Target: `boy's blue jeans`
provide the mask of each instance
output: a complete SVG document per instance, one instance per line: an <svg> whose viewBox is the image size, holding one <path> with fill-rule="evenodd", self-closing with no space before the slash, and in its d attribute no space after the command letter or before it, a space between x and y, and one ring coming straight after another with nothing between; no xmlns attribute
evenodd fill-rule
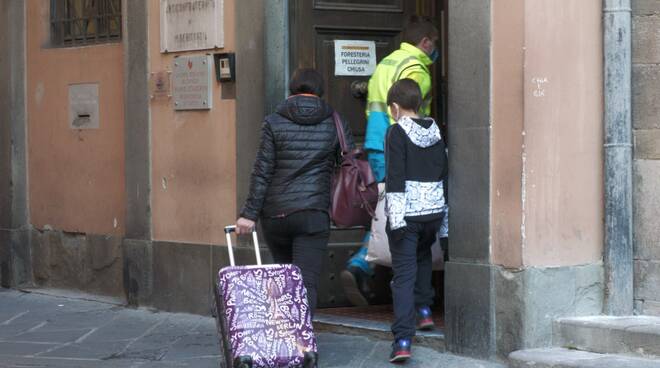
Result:
<svg viewBox="0 0 660 368"><path fill-rule="evenodd" d="M392 255L393 277L391 284L394 314L394 322L391 327L395 339L411 338L415 335L416 327L416 309L423 306L429 306L433 304L434 292L432 285L432 260L431 247L435 240L442 221L442 218L428 222L418 222L408 221L404 228L391 231L388 226L389 247Z"/></svg>

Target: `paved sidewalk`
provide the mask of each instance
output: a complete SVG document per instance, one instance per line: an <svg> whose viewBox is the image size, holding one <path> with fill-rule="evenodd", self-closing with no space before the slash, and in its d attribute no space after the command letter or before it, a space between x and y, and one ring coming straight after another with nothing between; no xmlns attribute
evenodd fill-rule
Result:
<svg viewBox="0 0 660 368"><path fill-rule="evenodd" d="M69 297L20 292L0 288L0 367L166 367L219 367L218 345L215 324L212 318L192 315L155 312L144 309L131 309L112 304ZM348 367L392 367L386 360L389 350L389 342L373 340L366 337L320 333L318 337L321 359L320 368ZM502 366L440 353L426 348L418 347L413 350L415 358L404 367L493 368Z"/></svg>

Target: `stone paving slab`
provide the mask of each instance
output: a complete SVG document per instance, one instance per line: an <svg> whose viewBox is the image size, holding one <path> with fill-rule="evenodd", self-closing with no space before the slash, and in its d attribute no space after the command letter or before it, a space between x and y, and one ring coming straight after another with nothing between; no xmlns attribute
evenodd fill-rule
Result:
<svg viewBox="0 0 660 368"><path fill-rule="evenodd" d="M358 335L372 337L378 340L389 340L392 336L390 322L365 320L356 318L332 315L320 312L315 314L314 323L315 331L319 331L332 333ZM445 338L444 333L440 330L436 329L432 331L417 331L414 341L416 345L430 348L442 352L445 350Z"/></svg>
<svg viewBox="0 0 660 368"><path fill-rule="evenodd" d="M212 318L186 314L160 313L144 309L124 308L115 304L90 300L91 296L80 299L76 296L45 295L36 292L26 293L0 288L0 368L37 367L95 368L118 367L175 367L216 368L220 366L219 350L215 322ZM390 342L367 336L319 332L318 337L320 356L319 368L343 368L347 367L364 368L392 366L386 361L390 351ZM445 354L437 350L421 346L413 346L413 359L403 366L409 368L505 368L501 365Z"/></svg>
<svg viewBox="0 0 660 368"><path fill-rule="evenodd" d="M42 352L39 356L43 357L68 358L97 359L98 360L106 359L111 356L115 352L122 351L128 342L120 341L115 342L89 342L68 344L55 346L54 348L46 352Z"/></svg>
<svg viewBox="0 0 660 368"><path fill-rule="evenodd" d="M510 356L510 364L511 368L611 368L660 368L660 360L648 359L627 356L608 354L601 354L582 351L558 348L552 348L550 349L532 349L513 352Z"/></svg>

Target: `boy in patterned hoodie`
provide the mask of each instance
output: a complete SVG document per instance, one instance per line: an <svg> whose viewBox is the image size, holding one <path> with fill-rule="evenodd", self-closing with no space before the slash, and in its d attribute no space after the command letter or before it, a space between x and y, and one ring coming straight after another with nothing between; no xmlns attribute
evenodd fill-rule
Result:
<svg viewBox="0 0 660 368"><path fill-rule="evenodd" d="M447 159L444 142L437 124L430 118L420 118L418 112L422 104L421 92L417 83L410 79L402 79L393 84L388 93L387 102L391 116L397 121L387 132L385 151L386 169L386 209L388 217L387 230L390 250L392 255L393 280L391 284L395 318L391 328L395 339L390 359L391 363L407 360L411 355L411 342L416 330L416 310L421 308L428 309L433 300L433 294L425 295L415 291L416 280L429 283L429 291L432 277L432 262L431 247L442 223L445 204L443 185L443 180L447 173Z"/></svg>

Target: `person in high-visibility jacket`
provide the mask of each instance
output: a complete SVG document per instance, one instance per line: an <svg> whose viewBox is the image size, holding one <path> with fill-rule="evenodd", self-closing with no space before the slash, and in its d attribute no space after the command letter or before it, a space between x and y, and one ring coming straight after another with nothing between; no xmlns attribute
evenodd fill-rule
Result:
<svg viewBox="0 0 660 368"><path fill-rule="evenodd" d="M423 103L420 114L427 117L430 113L431 97L431 77L429 67L440 56L436 44L439 38L439 33L436 27L428 17L412 16L403 31L401 47L380 61L368 83L367 107L366 111L367 121L367 127L364 147L368 154L368 159L373 172L378 181L382 182L386 176L384 149L385 138L388 127L395 122L389 114L386 102L389 89L398 80L408 78L417 82L422 93ZM341 277L345 293L350 302L355 305L368 305L370 299L375 296L370 289L368 280L373 273L371 265L366 261L367 247L363 246L348 262L346 270L341 273ZM368 231L363 242L368 243L370 233ZM429 325L428 319L423 322Z"/></svg>
<svg viewBox="0 0 660 368"><path fill-rule="evenodd" d="M383 181L385 176L385 168L384 149L385 135L389 125L396 123L389 114L386 102L387 94L390 88L396 81L406 78L417 81L423 96L422 115L429 116L431 111L431 89L432 85L429 67L438 57L439 53L436 44L438 37L438 31L430 20L419 17L413 17L404 31L403 38L400 48L383 59L378 65L368 84L367 109L366 108L367 127L364 147L367 151L370 164L378 181Z"/></svg>

